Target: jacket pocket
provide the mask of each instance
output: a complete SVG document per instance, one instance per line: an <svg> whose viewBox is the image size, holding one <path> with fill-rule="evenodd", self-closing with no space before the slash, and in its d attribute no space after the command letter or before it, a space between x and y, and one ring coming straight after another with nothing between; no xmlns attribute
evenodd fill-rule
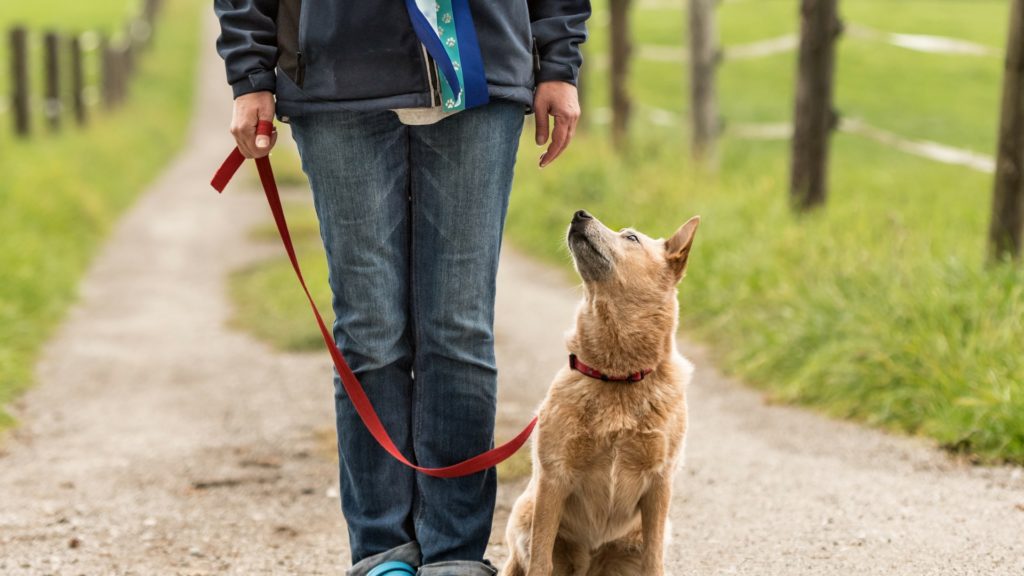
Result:
<svg viewBox="0 0 1024 576"><path fill-rule="evenodd" d="M302 52L302 90L309 99L324 101L363 100L399 96L419 95L428 103L429 80L424 77L425 69L420 43L411 26L405 2L396 0L302 0L301 16L295 50Z"/></svg>

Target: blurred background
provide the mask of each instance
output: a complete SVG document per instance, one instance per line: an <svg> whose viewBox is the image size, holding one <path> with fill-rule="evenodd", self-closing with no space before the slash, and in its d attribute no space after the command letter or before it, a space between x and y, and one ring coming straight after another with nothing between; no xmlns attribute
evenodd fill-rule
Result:
<svg viewBox="0 0 1024 576"><path fill-rule="evenodd" d="M2 407L33 382L33 364L40 349L74 301L79 280L118 216L133 202L182 146L193 105L200 37L199 12L210 7L197 0L89 0L45 0L34 2L4 2L0 9L0 93L0 231L0 390L0 428L13 423Z"/></svg>
<svg viewBox="0 0 1024 576"><path fill-rule="evenodd" d="M528 120L506 234L509 245L572 273L561 238L569 213L584 207L615 228L633 225L655 236L668 234L693 213L704 216L693 265L681 292L683 333L710 344L717 364L777 401L808 405L834 416L934 439L942 446L979 463L1024 462L1024 271L1020 265L1024 147L1021 10L1018 0L596 0L580 85L584 121L569 151L551 168L540 170ZM202 26L211 5L197 0L41 0L4 3L0 10L0 64L0 272L0 407L32 385L34 361L76 298L78 283L115 222L181 147L194 111ZM282 350L318 349L320 345L284 258L271 258L231 274L235 324ZM320 301L328 301L317 228L307 201L293 201L287 206ZM304 187L305 181L288 138L283 138L274 162L284 185ZM0 410L0 427L15 425L9 411Z"/></svg>

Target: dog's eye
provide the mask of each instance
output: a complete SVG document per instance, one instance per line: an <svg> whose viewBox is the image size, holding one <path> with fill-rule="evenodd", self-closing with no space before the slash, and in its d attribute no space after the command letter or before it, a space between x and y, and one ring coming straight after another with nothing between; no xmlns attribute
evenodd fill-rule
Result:
<svg viewBox="0 0 1024 576"><path fill-rule="evenodd" d="M626 240L627 239L633 242L638 243L640 242L638 237L634 234L630 234L626 236Z"/></svg>

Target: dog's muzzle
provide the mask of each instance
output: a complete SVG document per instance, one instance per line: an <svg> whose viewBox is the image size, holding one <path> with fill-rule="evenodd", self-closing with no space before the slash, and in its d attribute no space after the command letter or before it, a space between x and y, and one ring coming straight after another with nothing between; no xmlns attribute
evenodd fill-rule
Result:
<svg viewBox="0 0 1024 576"><path fill-rule="evenodd" d="M593 216L584 210L578 210L574 214L570 224L567 236L568 246L576 262L577 268L584 280L598 280L610 273L611 263L608 258L595 243L591 236L591 225L596 222Z"/></svg>

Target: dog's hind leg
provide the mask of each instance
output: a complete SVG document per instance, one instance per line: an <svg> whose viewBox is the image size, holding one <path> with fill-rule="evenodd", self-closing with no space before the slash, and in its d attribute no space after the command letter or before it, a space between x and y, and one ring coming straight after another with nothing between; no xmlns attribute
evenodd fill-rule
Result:
<svg viewBox="0 0 1024 576"><path fill-rule="evenodd" d="M527 568L529 564L529 538L532 519L532 499L525 493L515 504L506 529L506 542L509 552L509 558L501 572L502 576L526 576Z"/></svg>

